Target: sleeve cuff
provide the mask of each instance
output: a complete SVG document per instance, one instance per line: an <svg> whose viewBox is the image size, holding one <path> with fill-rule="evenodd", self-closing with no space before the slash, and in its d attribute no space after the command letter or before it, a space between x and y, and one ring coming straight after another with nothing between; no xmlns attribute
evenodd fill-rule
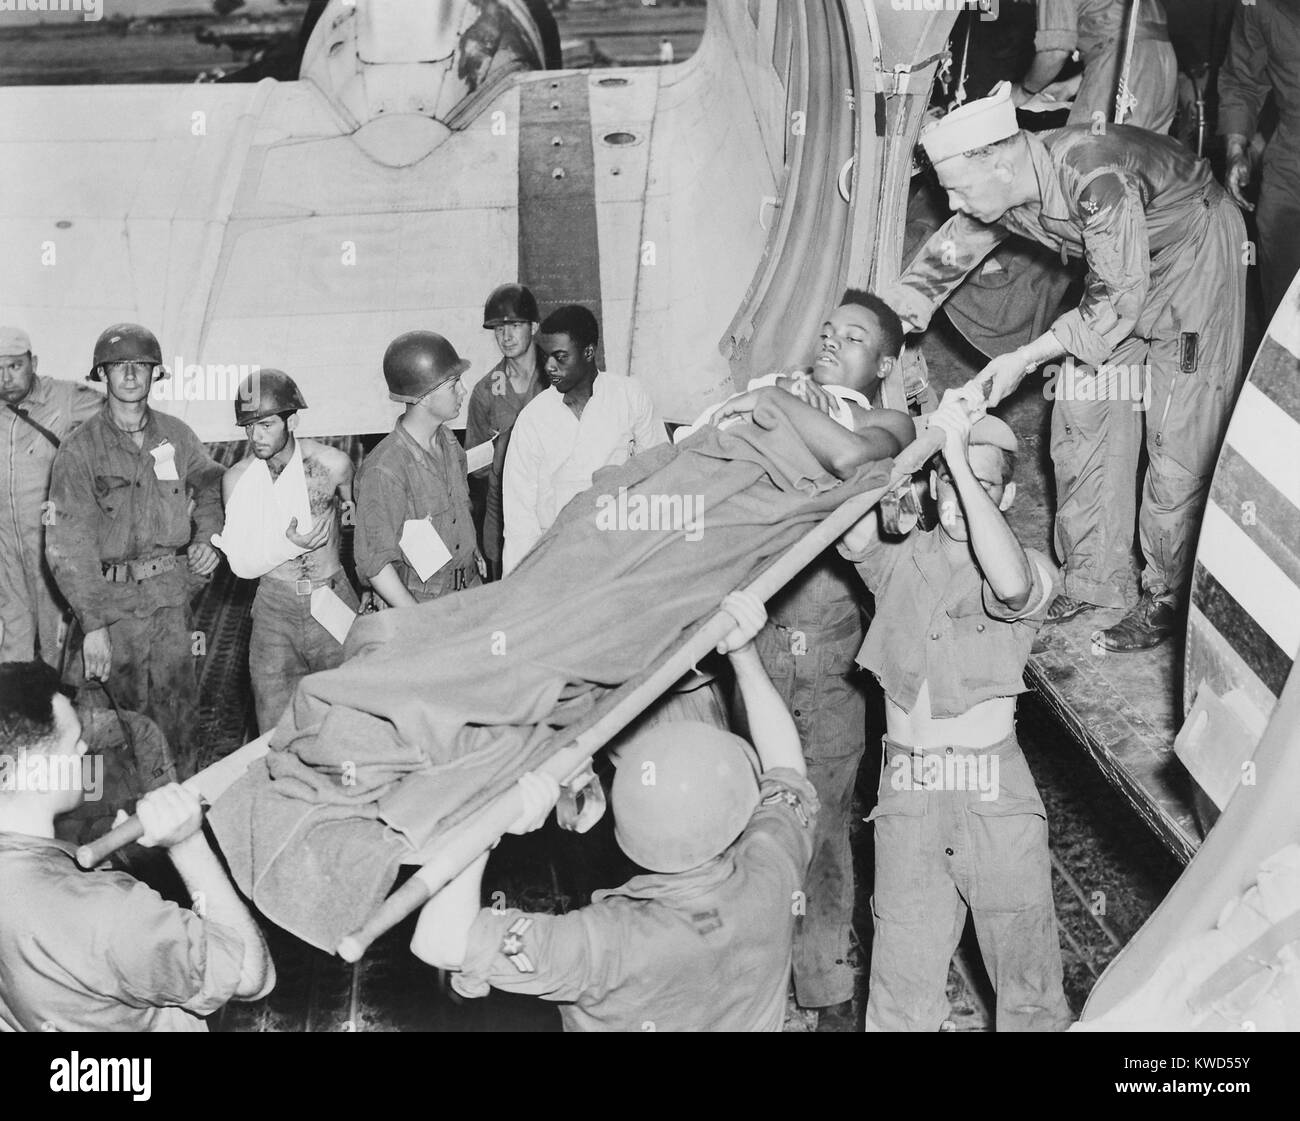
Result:
<svg viewBox="0 0 1300 1121"><path fill-rule="evenodd" d="M1255 116L1242 109L1232 108L1225 108L1220 106L1217 130L1219 136L1226 136L1234 133L1244 136L1249 141L1256 130L1257 121Z"/></svg>
<svg viewBox="0 0 1300 1121"><path fill-rule="evenodd" d="M194 543L212 544L212 537L221 535L224 528L224 519L216 520L205 519L201 521L196 520L196 528Z"/></svg>
<svg viewBox="0 0 1300 1121"><path fill-rule="evenodd" d="M775 767L764 771L760 778L760 797L765 797L778 790L787 789L797 794L811 812L816 812L819 808L819 802L815 788L806 776L791 768Z"/></svg>
<svg viewBox="0 0 1300 1121"><path fill-rule="evenodd" d="M907 284L897 282L880 291L879 295L901 318L914 324L918 330L926 330L933 312L933 305L925 296Z"/></svg>
<svg viewBox="0 0 1300 1121"><path fill-rule="evenodd" d="M1071 52L1077 48L1078 44L1077 33L1063 29L1044 29L1036 32L1034 39L1034 48L1036 52L1052 50L1059 50Z"/></svg>
<svg viewBox="0 0 1300 1121"><path fill-rule="evenodd" d="M1086 323L1080 311L1076 308L1066 312L1051 325L1050 330L1070 354L1091 365L1100 366L1113 349L1113 345Z"/></svg>
<svg viewBox="0 0 1300 1121"><path fill-rule="evenodd" d="M1059 592L1059 578L1056 567L1038 550L1027 547L1025 551L1031 570L1031 585L1028 599L1024 607L1017 611L1007 608L997 599L989 585L985 581L983 598L985 611L991 617L1006 622L1029 621L1042 617Z"/></svg>
<svg viewBox="0 0 1300 1121"><path fill-rule="evenodd" d="M847 549L842 540L836 542L836 549L840 556L850 563L856 566L865 563L871 553L871 548L861 552L854 552Z"/></svg>
<svg viewBox="0 0 1300 1121"><path fill-rule="evenodd" d="M490 992L491 985L484 975L488 967L499 940L499 933L492 911L483 907L476 916L467 935L466 952L461 970L451 973L450 982L453 989L461 996L473 999L484 997Z"/></svg>
<svg viewBox="0 0 1300 1121"><path fill-rule="evenodd" d="M356 568L358 576L369 582L388 565L404 561L404 557L398 547L394 546L385 549L367 553L364 559L357 559Z"/></svg>
<svg viewBox="0 0 1300 1121"><path fill-rule="evenodd" d="M243 940L235 930L211 920L201 920L204 938L203 985L199 993L182 1006L198 1016L210 1015L227 1004L234 996L240 984L244 947Z"/></svg>

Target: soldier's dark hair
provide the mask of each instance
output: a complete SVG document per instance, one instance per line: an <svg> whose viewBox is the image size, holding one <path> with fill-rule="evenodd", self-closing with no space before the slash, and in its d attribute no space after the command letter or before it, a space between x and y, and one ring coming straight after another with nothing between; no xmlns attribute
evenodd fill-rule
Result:
<svg viewBox="0 0 1300 1121"><path fill-rule="evenodd" d="M73 692L62 684L56 671L42 660L0 663L0 747L19 750L39 747L51 739L57 732L52 698L59 692L72 698Z"/></svg>
<svg viewBox="0 0 1300 1121"><path fill-rule="evenodd" d="M539 327L539 334L566 334L581 348L596 345L599 337L599 327L595 315L588 309L580 305L571 304L562 306L551 313L543 320Z"/></svg>
<svg viewBox="0 0 1300 1121"><path fill-rule="evenodd" d="M851 287L846 289L840 300L840 306L847 304L854 304L865 308L874 314L881 329L884 353L890 356L897 356L902 349L904 338L904 331L900 318L888 304L878 296L861 289Z"/></svg>

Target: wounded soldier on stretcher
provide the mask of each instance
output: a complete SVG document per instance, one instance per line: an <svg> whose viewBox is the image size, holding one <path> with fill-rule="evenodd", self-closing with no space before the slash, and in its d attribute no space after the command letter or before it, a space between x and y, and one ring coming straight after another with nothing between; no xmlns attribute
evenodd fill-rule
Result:
<svg viewBox="0 0 1300 1121"><path fill-rule="evenodd" d="M880 408L884 381L893 373L905 338L902 324L894 311L878 297L858 289L847 288L838 305L829 311L819 330L817 355L811 368L774 373L749 381L747 391L705 411L693 425L677 430L673 441L679 444L707 423L723 428L751 415L760 400L769 400L784 413L827 470L843 479L865 460L895 456L913 440L915 432L910 416L898 410ZM825 416L816 420L780 395L783 390ZM869 436L867 446L859 439L847 438L846 432ZM835 427L825 424L825 417L835 422ZM887 433L894 441L878 439Z"/></svg>

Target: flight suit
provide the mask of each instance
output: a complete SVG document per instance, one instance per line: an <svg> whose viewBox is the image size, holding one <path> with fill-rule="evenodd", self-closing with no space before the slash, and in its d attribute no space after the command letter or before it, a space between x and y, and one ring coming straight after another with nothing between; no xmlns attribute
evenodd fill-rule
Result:
<svg viewBox="0 0 1300 1121"><path fill-rule="evenodd" d="M111 671L107 684L118 706L153 718L171 746L181 779L191 776L197 767L198 694L189 599L196 585L183 552L192 540L207 543L223 526L220 484L225 470L211 458L192 430L178 418L149 409L142 448L113 424L105 407L67 438L54 461L50 491L52 514L46 534L46 556L58 584L85 634L107 626L112 647ZM153 452L169 443L173 449L174 472L160 466Z"/></svg>
<svg viewBox="0 0 1300 1121"><path fill-rule="evenodd" d="M399 421L392 432L367 455L355 477L356 527L354 545L357 575L367 583L390 562L408 590L420 602L482 583L475 562L476 538L469 506L466 453L445 425L439 427L435 438L436 452L421 446ZM427 518L453 557L423 582L401 550L400 542L405 522Z"/></svg>
<svg viewBox="0 0 1300 1121"><path fill-rule="evenodd" d="M64 608L45 561L43 522L56 446L47 436L9 407L0 407L0 617L4 622L0 661L23 661L38 656L57 668L60 654L58 632ZM15 406L59 440L103 408L104 396L85 385L35 375L28 395Z"/></svg>
<svg viewBox="0 0 1300 1121"><path fill-rule="evenodd" d="M850 829L857 772L865 751L866 681L854 663L864 637L859 582L851 567L830 550L806 569L768 604L769 622L759 634L755 643L771 680L793 716L805 756L808 778L815 788L821 808L814 836L813 854L805 884L806 912L796 923L793 962L796 999L803 1008L823 1008L853 999L855 976L849 957L855 899L855 884Z"/></svg>
<svg viewBox="0 0 1300 1121"><path fill-rule="evenodd" d="M1234 22L1225 59L1218 76L1219 104L1218 132L1241 134L1249 141L1255 132L1267 94L1272 90L1278 117L1277 126L1264 152L1262 179L1256 211L1259 240L1258 254L1266 322L1271 318L1300 266L1300 7L1272 0L1257 0L1255 4L1235 6Z"/></svg>
<svg viewBox="0 0 1300 1121"><path fill-rule="evenodd" d="M1034 45L1036 50L1078 50L1084 64L1083 77L1067 121L1070 125L1114 120L1117 90L1123 66L1129 0L1038 0L1038 19ZM1142 0L1128 79L1129 89L1136 101L1123 123L1167 133L1177 105L1177 62L1169 36L1165 12L1158 0Z"/></svg>
<svg viewBox="0 0 1300 1121"><path fill-rule="evenodd" d="M1245 273L1245 228L1239 213L1203 162L1168 137L1114 124L1099 136L1079 125L1025 137L1040 197L1010 209L995 223L985 224L958 212L933 234L886 297L900 314L924 328L934 309L993 248L1014 233L1071 257L1084 257L1088 270L1082 302L1056 319L1050 328L1069 355L1087 365L1082 378L1058 378L1048 387L1054 396L1051 448L1057 483L1056 550L1065 567L1065 593L1101 607L1125 607L1130 583L1136 476L1144 411L1149 465L1143 487L1138 529L1145 562L1141 583L1151 594L1182 593L1190 575L1200 517L1217 453L1240 383ZM1134 378L1114 378L1102 365L1132 372L1145 389L1141 400L1113 388Z"/></svg>

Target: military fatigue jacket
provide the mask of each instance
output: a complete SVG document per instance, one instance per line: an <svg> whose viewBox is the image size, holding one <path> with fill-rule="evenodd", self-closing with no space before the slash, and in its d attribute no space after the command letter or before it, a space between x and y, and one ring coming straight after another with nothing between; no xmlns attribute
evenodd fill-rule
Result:
<svg viewBox="0 0 1300 1121"><path fill-rule="evenodd" d="M224 526L220 485L225 470L213 460L194 432L180 419L149 409L141 448L111 421L106 406L65 440L54 462L50 489L51 513L46 534L46 555L59 587L87 633L126 617L146 617L160 607L179 606L187 601L190 588L187 564L180 557L174 568L144 580L113 583L105 578L103 565L177 554L193 540L205 543Z"/></svg>

